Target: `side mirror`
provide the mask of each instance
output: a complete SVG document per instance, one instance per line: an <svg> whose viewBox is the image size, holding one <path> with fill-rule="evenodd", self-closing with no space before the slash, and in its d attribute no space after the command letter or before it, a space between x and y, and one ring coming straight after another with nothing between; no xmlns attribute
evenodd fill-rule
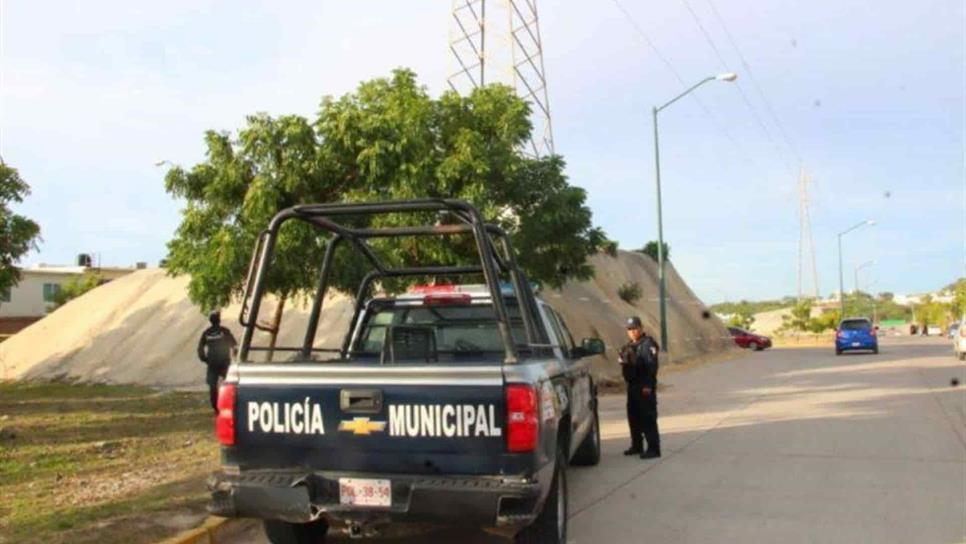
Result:
<svg viewBox="0 0 966 544"><path fill-rule="evenodd" d="M584 338L578 352L579 350L581 357L604 354L606 347L604 341L598 338Z"/></svg>

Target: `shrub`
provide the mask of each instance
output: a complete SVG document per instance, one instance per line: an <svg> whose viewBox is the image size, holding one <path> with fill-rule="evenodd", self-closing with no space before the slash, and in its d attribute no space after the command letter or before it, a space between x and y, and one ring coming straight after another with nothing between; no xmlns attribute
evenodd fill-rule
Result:
<svg viewBox="0 0 966 544"><path fill-rule="evenodd" d="M627 303L632 305L642 297L642 290L640 286L637 282L629 282L622 285L618 288L618 296Z"/></svg>

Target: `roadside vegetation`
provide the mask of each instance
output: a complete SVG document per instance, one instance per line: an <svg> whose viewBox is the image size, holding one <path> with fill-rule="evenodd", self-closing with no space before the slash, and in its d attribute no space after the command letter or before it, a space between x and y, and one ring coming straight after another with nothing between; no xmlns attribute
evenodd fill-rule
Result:
<svg viewBox="0 0 966 544"><path fill-rule="evenodd" d="M14 213L10 206L22 203L25 197L30 194L30 187L20 176L18 170L0 161L0 293L6 293L18 284L21 278L20 270L14 265L28 252L37 248L40 240L40 227L36 222L24 216Z"/></svg>
<svg viewBox="0 0 966 544"><path fill-rule="evenodd" d="M109 542L150 543L197 524L204 517L205 479L218 462L218 448L212 435L211 410L202 394L178 392L158 392L144 387L66 384L0 383L0 542L5 544L41 542L45 544L76 544Z"/></svg>
<svg viewBox="0 0 966 544"><path fill-rule="evenodd" d="M59 308L71 300L82 295L105 282L99 273L86 273L72 278L54 295L54 308Z"/></svg>
<svg viewBox="0 0 966 544"><path fill-rule="evenodd" d="M621 285L618 289L618 296L625 302L632 305L636 303L642 296L642 289L638 282L629 282Z"/></svg>

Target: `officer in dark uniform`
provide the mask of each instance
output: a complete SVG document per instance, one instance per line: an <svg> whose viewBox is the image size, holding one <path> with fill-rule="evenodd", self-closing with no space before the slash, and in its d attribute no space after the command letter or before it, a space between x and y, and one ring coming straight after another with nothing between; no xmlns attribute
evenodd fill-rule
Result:
<svg viewBox="0 0 966 544"><path fill-rule="evenodd" d="M231 359L232 354L237 343L230 330L220 325L220 311L214 311L209 314L210 326L203 333L199 341L197 350L199 359L208 366L207 370L206 381L209 388L210 400L213 409L217 412L217 400L219 380L225 378Z"/></svg>
<svg viewBox="0 0 966 544"><path fill-rule="evenodd" d="M657 342L644 332L640 318L635 316L627 320L626 328L630 342L621 349L619 362L622 366L622 373L627 386L627 415L631 438L631 446L623 455L639 455L644 459L657 458L661 456L660 440L657 421L657 394L658 354L659 348ZM645 439L647 444L647 450L642 447Z"/></svg>

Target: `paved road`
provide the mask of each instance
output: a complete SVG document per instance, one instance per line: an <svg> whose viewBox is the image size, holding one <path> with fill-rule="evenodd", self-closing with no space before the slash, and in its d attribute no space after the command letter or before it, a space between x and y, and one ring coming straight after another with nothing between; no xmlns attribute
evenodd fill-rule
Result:
<svg viewBox="0 0 966 544"><path fill-rule="evenodd" d="M966 542L966 387L949 385L953 377L966 384L966 366L954 359L947 341L925 339L885 342L879 355L834 355L831 349L776 349L665 376L660 408L665 457L657 462L626 458L619 453L627 444L621 397L606 397L602 404L604 455L599 467L571 469L570 543L617 543L842 542L950 544ZM444 531L429 537L391 542L460 542L464 544L504 542L491 536ZM239 542L265 542L253 526Z"/></svg>

